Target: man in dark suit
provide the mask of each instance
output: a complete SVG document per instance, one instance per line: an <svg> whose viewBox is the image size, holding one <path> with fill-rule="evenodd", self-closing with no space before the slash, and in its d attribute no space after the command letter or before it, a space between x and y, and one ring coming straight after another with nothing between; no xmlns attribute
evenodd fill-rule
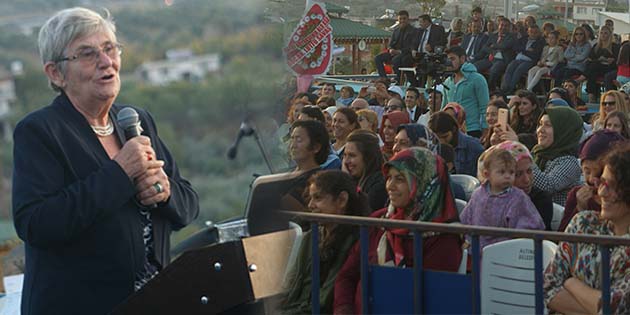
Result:
<svg viewBox="0 0 630 315"><path fill-rule="evenodd" d="M528 37L524 37L518 41L516 48L518 54L514 60L508 65L501 85L501 90L506 96L512 93L517 83L524 74L539 61L546 41L542 38L540 29L535 23L528 28Z"/></svg>
<svg viewBox="0 0 630 315"><path fill-rule="evenodd" d="M417 50L418 52L429 53L434 52L435 47L439 46L446 47L446 37L445 33L444 28L439 25L433 24L430 16L426 14L420 16L419 20L421 32L419 34L419 44Z"/></svg>
<svg viewBox="0 0 630 315"><path fill-rule="evenodd" d="M396 79L400 81L400 67L411 66L413 62L411 51L417 47L418 43L417 29L410 25L409 24L409 15L407 11L403 10L398 12L398 21L399 25L397 29L395 29L391 36L388 51L380 54L375 57L375 63L380 77L386 77L383 62L391 62L394 71L396 75ZM413 82L412 75L409 78Z"/></svg>
<svg viewBox="0 0 630 315"><path fill-rule="evenodd" d="M438 24L433 24L430 16L425 14L419 17L420 30L418 39L419 39L418 45L414 56L419 62L424 62L420 59L423 53L433 53L438 46L445 47L447 43L447 37L444 28ZM419 82L412 81L412 85L415 86L424 87L427 75L423 74L418 78Z"/></svg>
<svg viewBox="0 0 630 315"><path fill-rule="evenodd" d="M465 49L468 60L469 63L474 63L482 59L483 55L482 53L479 53L486 44L488 39L488 35L482 32L483 28L482 21L471 21L471 33L465 35L461 45L460 46Z"/></svg>
<svg viewBox="0 0 630 315"><path fill-rule="evenodd" d="M514 58L514 47L516 43L516 38L513 33L510 32L511 28L511 24L509 20L504 18L499 22L498 33L490 34L486 44L482 49L479 56L480 60L476 61L474 64L480 74L482 72L489 71L488 85L490 90L494 90L502 74L504 73L507 66Z"/></svg>
<svg viewBox="0 0 630 315"><path fill-rule="evenodd" d="M410 116L410 120L412 123L416 123L421 115L427 112L428 108L425 106L420 107L420 98L425 96L420 94L419 90L413 87L408 87L405 94L405 99L404 99L407 110ZM423 99L421 103L425 103Z"/></svg>

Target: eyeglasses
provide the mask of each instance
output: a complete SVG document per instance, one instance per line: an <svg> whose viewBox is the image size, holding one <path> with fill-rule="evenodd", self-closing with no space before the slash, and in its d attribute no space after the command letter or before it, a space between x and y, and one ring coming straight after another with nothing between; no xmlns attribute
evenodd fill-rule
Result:
<svg viewBox="0 0 630 315"><path fill-rule="evenodd" d="M603 105L601 106L615 106L616 104L616 102L614 101L610 102L604 102L600 103Z"/></svg>
<svg viewBox="0 0 630 315"><path fill-rule="evenodd" d="M578 35L584 35L584 33L575 33L576 37Z"/></svg>
<svg viewBox="0 0 630 315"><path fill-rule="evenodd" d="M391 111L398 110L402 110L402 107L398 106L388 106L384 107L385 111Z"/></svg>
<svg viewBox="0 0 630 315"><path fill-rule="evenodd" d="M122 45L118 43L108 43L102 48L92 47L88 47L82 48L74 55L70 56L66 56L56 60L57 63L67 61L71 61L78 60L85 63L92 63L92 64L97 62L101 52L108 56L109 58L113 59L119 57L122 53Z"/></svg>

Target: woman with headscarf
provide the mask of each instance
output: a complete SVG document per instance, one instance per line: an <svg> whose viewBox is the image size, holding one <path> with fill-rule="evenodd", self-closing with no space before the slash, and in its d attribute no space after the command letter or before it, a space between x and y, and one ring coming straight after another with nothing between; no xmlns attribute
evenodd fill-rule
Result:
<svg viewBox="0 0 630 315"><path fill-rule="evenodd" d="M538 144L534 146L532 152L535 164L533 168L534 180L534 186L551 194L554 202L564 207L568 191L573 187L579 184L581 171L577 157L577 151L582 132L582 118L574 109L567 107L553 107L545 110L539 122L537 133Z"/></svg>
<svg viewBox="0 0 630 315"><path fill-rule="evenodd" d="M603 158L614 145L618 141L626 140L621 135L616 132L608 130L601 130L594 133L582 143L579 156L582 171L585 183L582 185L574 187L568 194L563 217L557 231L564 231L570 221L579 211L590 210L599 212L601 208L601 200L597 194L597 189L603 168Z"/></svg>
<svg viewBox="0 0 630 315"><path fill-rule="evenodd" d="M393 156L393 147L397 129L399 125L404 124L410 123L409 114L405 111L394 111L383 115L381 128L379 134L383 142L382 150L385 160L389 160L390 157Z"/></svg>
<svg viewBox="0 0 630 315"><path fill-rule="evenodd" d="M448 180L446 165L441 158L424 148L411 148L400 152L384 165L383 171L387 178L386 185L390 201L388 207L372 213L371 217L378 218L443 223L458 222L458 214ZM368 263L384 266L409 267L414 266L413 247L413 240L408 229L372 228L369 233ZM360 270L360 252L358 242L350 252L347 260L338 275L335 287L334 313L361 313ZM423 268L455 272L458 268L462 257L461 238L457 235L438 234L432 233L423 237Z"/></svg>
<svg viewBox="0 0 630 315"><path fill-rule="evenodd" d="M464 108L459 104L455 102L450 102L441 110L447 113L448 113L455 118L458 124L459 128L463 133L467 133L466 130L466 113Z"/></svg>
<svg viewBox="0 0 630 315"><path fill-rule="evenodd" d="M438 154L441 145L438 137L427 127L423 125L412 123L408 124L403 124L398 127L394 142L393 151L394 154L411 147L423 147L436 154Z"/></svg>

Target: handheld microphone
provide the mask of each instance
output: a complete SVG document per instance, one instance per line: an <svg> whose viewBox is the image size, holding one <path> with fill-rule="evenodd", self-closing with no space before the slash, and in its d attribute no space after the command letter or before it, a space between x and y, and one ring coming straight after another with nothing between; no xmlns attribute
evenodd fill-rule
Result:
<svg viewBox="0 0 630 315"><path fill-rule="evenodd" d="M232 145L228 150L227 155L228 159L232 160L236 157L237 153L237 148L240 142L243 137L252 135L255 132L253 128L248 124L247 120L245 120L241 123L238 134L236 139Z"/></svg>
<svg viewBox="0 0 630 315"><path fill-rule="evenodd" d="M133 108L129 107L125 107L118 113L117 117L117 121L120 127L124 130L125 138L127 140L140 135L142 130L140 126L140 122L138 113Z"/></svg>

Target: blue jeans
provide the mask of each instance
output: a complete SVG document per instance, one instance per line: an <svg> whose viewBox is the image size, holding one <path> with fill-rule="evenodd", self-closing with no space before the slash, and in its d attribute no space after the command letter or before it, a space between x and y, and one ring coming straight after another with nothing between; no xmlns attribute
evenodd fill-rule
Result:
<svg viewBox="0 0 630 315"><path fill-rule="evenodd" d="M524 74L528 72L530 68L534 67L534 62L530 61L518 60L513 60L507 67L503 79L501 86L501 90L505 95L509 95L513 92L516 85Z"/></svg>

